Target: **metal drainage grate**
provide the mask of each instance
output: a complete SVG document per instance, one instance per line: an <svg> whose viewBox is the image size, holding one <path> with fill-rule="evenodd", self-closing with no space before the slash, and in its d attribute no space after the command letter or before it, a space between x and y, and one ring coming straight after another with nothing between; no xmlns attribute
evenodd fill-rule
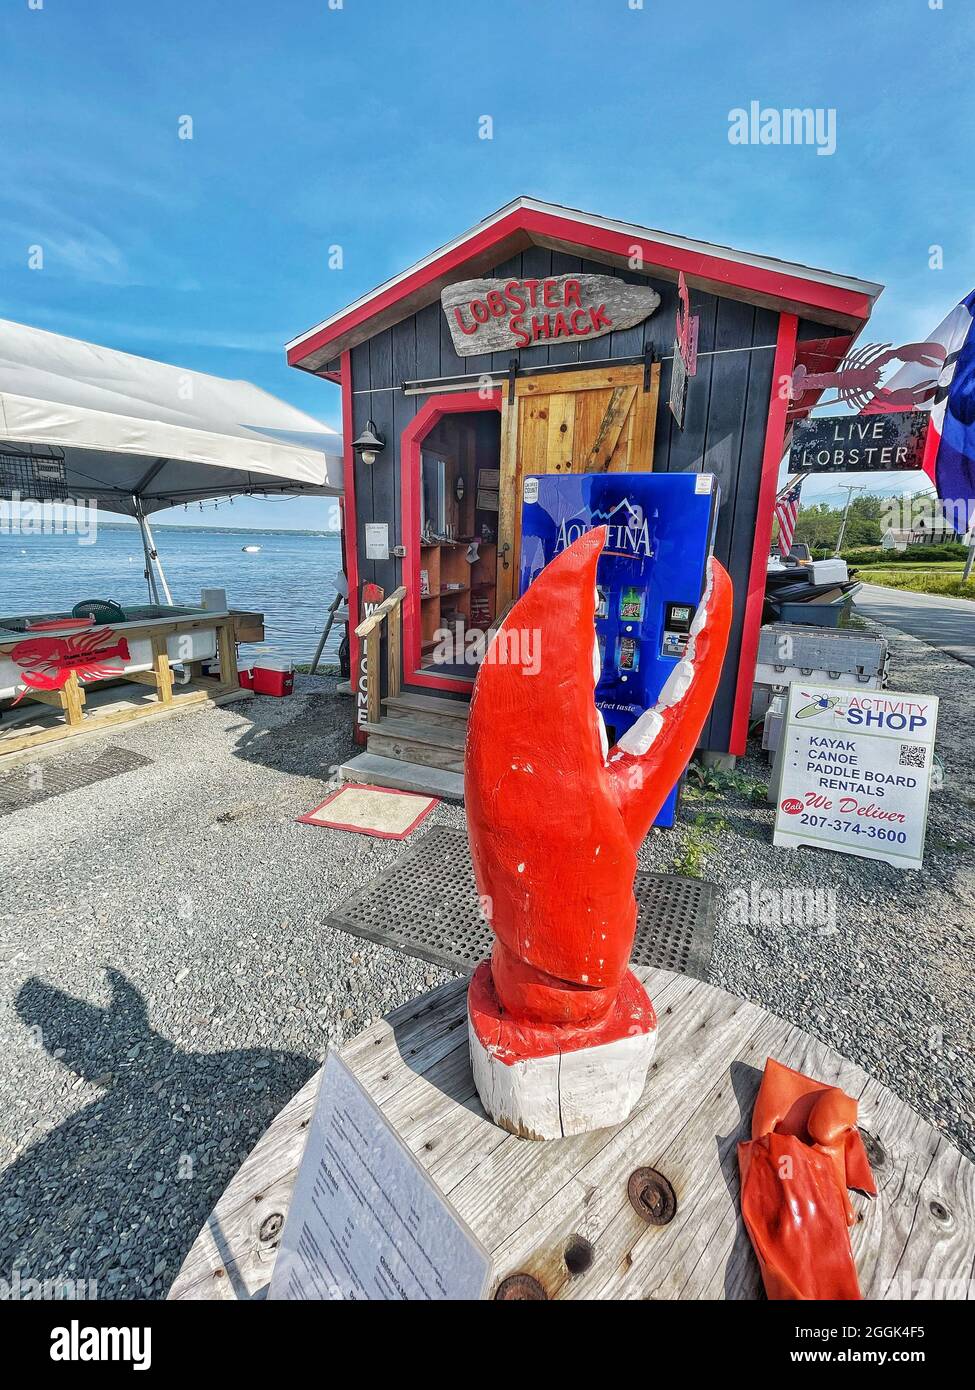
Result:
<svg viewBox="0 0 975 1390"><path fill-rule="evenodd" d="M436 964L469 972L491 953L492 933L480 916L467 838L463 832L437 826L404 851L392 865L326 917L327 925ZM638 910L632 962L707 979L713 937L714 885L681 876L638 871L634 887Z"/></svg>
<svg viewBox="0 0 975 1390"><path fill-rule="evenodd" d="M81 789L151 764L153 760L131 750L119 747L103 750L92 762L42 760L22 763L14 770L0 778L0 817L28 808L68 792Z"/></svg>

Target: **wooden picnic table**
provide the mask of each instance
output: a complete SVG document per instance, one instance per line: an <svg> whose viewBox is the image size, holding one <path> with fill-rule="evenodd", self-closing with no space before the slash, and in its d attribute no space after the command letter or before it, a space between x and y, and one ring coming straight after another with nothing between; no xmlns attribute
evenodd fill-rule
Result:
<svg viewBox="0 0 975 1390"><path fill-rule="evenodd" d="M857 1096L860 1121L879 1190L877 1199L852 1194L858 1220L851 1237L864 1298L972 1297L975 1242L975 1168L941 1134L851 1061L758 1006L692 978L653 969L639 970L657 1009L661 1036L642 1103L624 1125L543 1144L514 1137L487 1121L473 1088L467 1047L466 980L457 980L410 1003L350 1041L341 1054L395 1129L494 1257L489 1295L561 1298L749 1299L763 1296L758 1267L740 1217L736 1141L747 1136L753 1103L767 1056ZM244 1299L265 1296L319 1084L319 1071L284 1108L230 1182L192 1248L168 1296L173 1299ZM655 1169L672 1187L677 1209L665 1224L648 1224L628 1198L628 1182L638 1168ZM636 1184L658 1217L668 1216L666 1187L646 1189L642 1178Z"/></svg>

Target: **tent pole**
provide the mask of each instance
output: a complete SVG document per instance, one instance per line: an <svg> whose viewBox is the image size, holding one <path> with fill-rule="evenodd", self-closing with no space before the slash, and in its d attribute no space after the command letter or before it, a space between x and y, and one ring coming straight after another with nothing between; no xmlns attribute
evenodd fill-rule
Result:
<svg viewBox="0 0 975 1390"><path fill-rule="evenodd" d="M144 553L145 573L150 603L159 606L159 597L152 565L150 546L147 536L147 527L140 500L137 496L133 495L133 501L136 518L138 520Z"/></svg>
<svg viewBox="0 0 975 1390"><path fill-rule="evenodd" d="M172 597L164 571L155 544L152 532L147 518L143 517L144 530L149 543L149 552L155 564L168 606L174 606Z"/></svg>

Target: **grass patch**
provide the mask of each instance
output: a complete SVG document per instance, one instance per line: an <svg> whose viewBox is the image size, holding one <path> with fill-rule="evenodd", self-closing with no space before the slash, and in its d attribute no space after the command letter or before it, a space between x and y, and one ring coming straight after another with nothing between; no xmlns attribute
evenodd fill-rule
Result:
<svg viewBox="0 0 975 1390"><path fill-rule="evenodd" d="M724 772L712 767L706 767L698 763L691 763L688 770L682 797L690 801L711 802L735 795L747 800L760 803L765 801L768 789L766 784L750 777L739 771Z"/></svg>
<svg viewBox="0 0 975 1390"><path fill-rule="evenodd" d="M678 873L688 877L700 879L706 854L714 847L713 835L727 828L728 822L720 815L699 811L684 828L684 840L679 853L673 860L673 866Z"/></svg>
<svg viewBox="0 0 975 1390"><path fill-rule="evenodd" d="M964 568L963 564L952 561L947 561L936 565L926 564L898 567L897 573L922 573L942 575L961 574ZM861 565L856 567L858 574L871 574L876 571L887 571L891 567L885 562L879 562L875 565Z"/></svg>
<svg viewBox="0 0 975 1390"><path fill-rule="evenodd" d="M867 582L893 588L941 596L958 597L975 601L975 581L963 581L960 574L947 574L931 571L916 571L870 570L866 572Z"/></svg>

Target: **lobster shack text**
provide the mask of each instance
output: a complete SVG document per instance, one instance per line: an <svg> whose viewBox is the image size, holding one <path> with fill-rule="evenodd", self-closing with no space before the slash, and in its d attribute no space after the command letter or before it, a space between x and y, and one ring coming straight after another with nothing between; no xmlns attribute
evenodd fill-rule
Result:
<svg viewBox="0 0 975 1390"><path fill-rule="evenodd" d="M582 274L551 277L462 281L443 290L441 298L456 353L463 355L518 349L560 340L592 338L639 323L656 309L661 297L649 286L628 284L611 276Z"/></svg>

